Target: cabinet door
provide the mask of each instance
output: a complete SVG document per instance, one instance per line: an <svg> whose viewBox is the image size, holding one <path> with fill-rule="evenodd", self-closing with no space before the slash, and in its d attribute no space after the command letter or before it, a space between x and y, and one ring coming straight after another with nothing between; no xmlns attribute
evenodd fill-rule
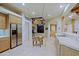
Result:
<svg viewBox="0 0 79 59"><path fill-rule="evenodd" d="M4 14L0 13L0 28L3 28L1 29L6 28L7 23L6 25L7 16Z"/></svg>
<svg viewBox="0 0 79 59"><path fill-rule="evenodd" d="M21 18L18 17L13 15L9 15L10 23L16 24L20 24L21 22Z"/></svg>

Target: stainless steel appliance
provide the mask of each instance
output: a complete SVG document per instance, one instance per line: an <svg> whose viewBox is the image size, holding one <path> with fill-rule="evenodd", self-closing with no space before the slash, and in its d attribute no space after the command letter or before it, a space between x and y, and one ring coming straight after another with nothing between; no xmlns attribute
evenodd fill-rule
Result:
<svg viewBox="0 0 79 59"><path fill-rule="evenodd" d="M19 24L10 24L10 48L13 48L17 47L17 46L22 44L22 26Z"/></svg>

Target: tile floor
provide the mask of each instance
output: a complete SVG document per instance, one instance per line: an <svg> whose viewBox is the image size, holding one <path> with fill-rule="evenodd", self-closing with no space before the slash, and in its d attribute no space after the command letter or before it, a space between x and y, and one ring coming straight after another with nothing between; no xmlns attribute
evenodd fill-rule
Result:
<svg viewBox="0 0 79 59"><path fill-rule="evenodd" d="M0 56L56 56L57 55L56 52L55 42L54 39L49 39L45 41L43 46L39 47L33 47L33 46L29 44L29 40L26 40L28 41L24 43L24 45L19 46L15 48L2 53L0 53Z"/></svg>

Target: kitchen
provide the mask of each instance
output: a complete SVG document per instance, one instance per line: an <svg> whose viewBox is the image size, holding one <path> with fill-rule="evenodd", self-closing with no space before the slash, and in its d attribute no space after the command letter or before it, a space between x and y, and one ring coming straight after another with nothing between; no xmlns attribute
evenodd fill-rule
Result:
<svg viewBox="0 0 79 59"><path fill-rule="evenodd" d="M22 25L21 16L16 13L13 12L1 6L0 7L0 53L10 49L12 49L20 45L22 45Z"/></svg>

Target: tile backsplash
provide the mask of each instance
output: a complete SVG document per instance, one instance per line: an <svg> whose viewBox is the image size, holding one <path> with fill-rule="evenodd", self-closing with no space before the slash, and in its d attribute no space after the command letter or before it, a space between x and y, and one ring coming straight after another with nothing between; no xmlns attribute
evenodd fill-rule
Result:
<svg viewBox="0 0 79 59"><path fill-rule="evenodd" d="M5 35L5 30L0 29L0 36Z"/></svg>
<svg viewBox="0 0 79 59"><path fill-rule="evenodd" d="M0 36L9 36L9 30L7 29L0 29Z"/></svg>

